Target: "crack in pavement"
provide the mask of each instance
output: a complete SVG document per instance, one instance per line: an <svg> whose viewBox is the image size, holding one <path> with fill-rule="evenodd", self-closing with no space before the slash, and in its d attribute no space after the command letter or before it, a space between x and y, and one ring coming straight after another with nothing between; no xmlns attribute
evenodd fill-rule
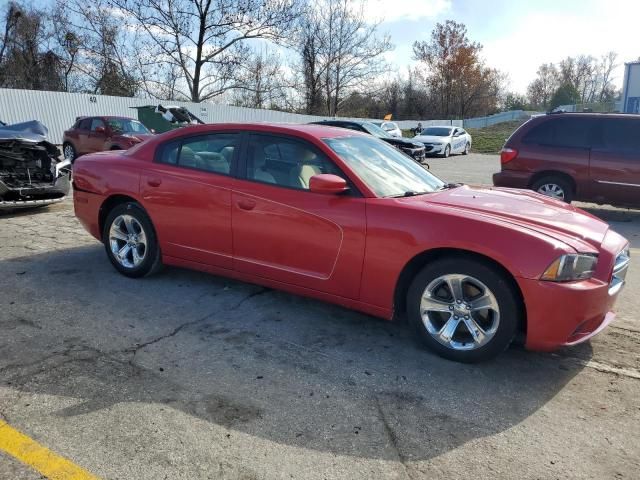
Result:
<svg viewBox="0 0 640 480"><path fill-rule="evenodd" d="M126 349L122 352L128 351L133 353L132 357L129 362L133 367L135 360L135 358L138 352L150 345L152 345L169 338L173 337L186 328L198 324L207 320L216 314L218 312L212 312L200 318L186 322L178 326L168 333L152 339L146 342L137 345L131 349ZM242 306L247 301L255 297L269 292L271 289L263 288L260 289L247 295L234 305L226 310L226 312L231 312L236 310Z"/></svg>
<svg viewBox="0 0 640 480"><path fill-rule="evenodd" d="M375 399L376 406L386 434L389 439L391 445L397 456L399 461L403 468L406 477L411 480L413 479L410 468L407 464L407 459L400 449L398 438L393 429L392 429L380 403L379 397L376 394Z"/></svg>

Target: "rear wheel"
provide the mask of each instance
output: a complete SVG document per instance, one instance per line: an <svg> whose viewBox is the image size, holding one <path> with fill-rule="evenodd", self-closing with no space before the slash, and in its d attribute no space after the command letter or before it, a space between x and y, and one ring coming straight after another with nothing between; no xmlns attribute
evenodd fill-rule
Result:
<svg viewBox="0 0 640 480"><path fill-rule="evenodd" d="M138 204L133 202L128 202L114 207L107 216L103 232L103 240L108 257L115 268L121 273L126 276L135 278L147 275L157 270L161 264L160 253L154 229L148 216Z"/></svg>
<svg viewBox="0 0 640 480"><path fill-rule="evenodd" d="M533 190L544 195L563 201L567 203L571 203L573 196L573 190L569 181L559 176L547 176L536 181L532 186Z"/></svg>
<svg viewBox="0 0 640 480"><path fill-rule="evenodd" d="M424 344L444 358L456 361L471 363L491 359L506 349L514 338L520 318L517 296L512 287L503 274L483 262L466 258L459 259L445 258L434 262L426 266L414 279L407 294L407 312L409 321Z"/></svg>

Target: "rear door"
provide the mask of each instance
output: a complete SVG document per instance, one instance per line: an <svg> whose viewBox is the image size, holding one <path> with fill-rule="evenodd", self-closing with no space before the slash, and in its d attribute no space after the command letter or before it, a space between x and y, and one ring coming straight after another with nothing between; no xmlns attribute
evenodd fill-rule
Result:
<svg viewBox="0 0 640 480"><path fill-rule="evenodd" d="M599 119L599 131L596 142L592 150L590 166L590 176L594 200L621 205L640 205L640 118L629 117L609 118Z"/></svg>
<svg viewBox="0 0 640 480"><path fill-rule="evenodd" d="M228 269L232 269L231 189L235 178L231 177L240 142L240 134L231 131L186 137L164 144L158 148L155 160L141 176L140 188L145 207L149 213L156 229L163 255L199 263Z"/></svg>
<svg viewBox="0 0 640 480"><path fill-rule="evenodd" d="M105 149L105 144L107 137L107 127L104 121L100 117L91 119L90 131L88 132L87 139L85 143L86 153L90 153L102 151ZM98 131L101 127L103 131Z"/></svg>
<svg viewBox="0 0 640 480"><path fill-rule="evenodd" d="M72 140L76 149L78 155L82 154L89 153L88 146L88 137L90 132L92 120L91 118L85 118L78 123L78 127L76 131L74 136L72 136Z"/></svg>
<svg viewBox="0 0 640 480"><path fill-rule="evenodd" d="M232 200L234 270L351 299L358 299L365 242L365 199L354 189L342 196L309 192L308 181L311 176L320 173L333 173L345 177L327 156L311 143L290 137L277 135L250 134L248 139L244 163L234 190Z"/></svg>

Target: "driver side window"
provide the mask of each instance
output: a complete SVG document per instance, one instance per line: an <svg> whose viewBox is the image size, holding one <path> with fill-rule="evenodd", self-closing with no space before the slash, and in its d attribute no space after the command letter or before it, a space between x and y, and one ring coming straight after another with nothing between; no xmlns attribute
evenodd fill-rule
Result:
<svg viewBox="0 0 640 480"><path fill-rule="evenodd" d="M247 154L247 179L289 188L308 190L310 178L315 175L325 173L335 174L344 177L338 169L328 158L308 143L283 137L260 135L250 135Z"/></svg>

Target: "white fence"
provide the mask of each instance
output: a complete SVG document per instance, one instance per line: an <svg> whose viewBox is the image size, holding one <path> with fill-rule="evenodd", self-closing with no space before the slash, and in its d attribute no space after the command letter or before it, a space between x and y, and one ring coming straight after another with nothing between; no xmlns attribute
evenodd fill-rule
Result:
<svg viewBox="0 0 640 480"><path fill-rule="evenodd" d="M530 114L521 110L515 110L513 111L503 112L488 116L469 119L465 119L463 124L464 128L482 128L497 124L529 118Z"/></svg>
<svg viewBox="0 0 640 480"><path fill-rule="evenodd" d="M58 92L11 89L0 89L0 120L10 124L37 119L49 128L49 139L52 143L61 144L64 130L71 127L77 116L107 115L137 117L134 107L162 104L183 106L206 123L235 122L306 123L331 118L327 117L297 114L270 110L255 109L208 103L199 103L164 101L150 99ZM470 128L478 128L521 118L527 114L521 111L499 113L488 117L463 120L417 120L397 121L401 129L413 129L420 122L424 127L438 125L449 125ZM375 121L381 120L365 119Z"/></svg>

